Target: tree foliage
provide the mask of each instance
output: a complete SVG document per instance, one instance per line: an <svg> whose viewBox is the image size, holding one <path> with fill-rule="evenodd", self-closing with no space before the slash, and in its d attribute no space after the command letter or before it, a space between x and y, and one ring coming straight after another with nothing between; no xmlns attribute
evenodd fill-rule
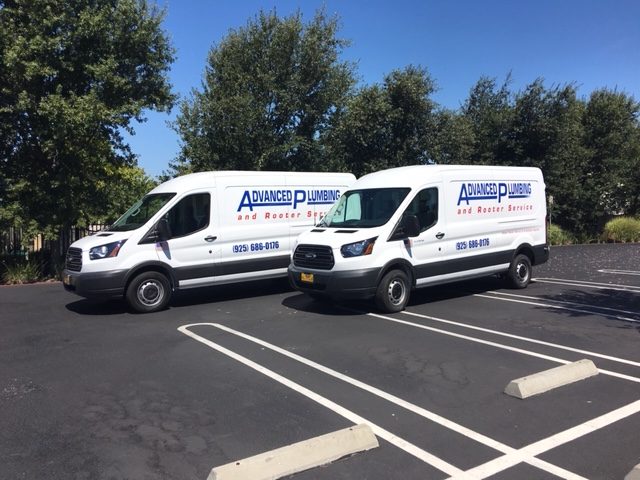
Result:
<svg viewBox="0 0 640 480"><path fill-rule="evenodd" d="M509 87L511 80L509 75L504 83L498 88L495 78L482 77L472 88L468 98L462 107L461 112L472 132L473 147L469 161L474 164L490 165L495 163L497 157L507 157L508 131L511 121L511 117L513 112L511 107L512 97Z"/></svg>
<svg viewBox="0 0 640 480"><path fill-rule="evenodd" d="M435 103L430 98L435 89L435 84L426 70L418 67L409 66L402 70L395 70L385 77L383 85L364 86L348 101L345 111L339 118L328 140L332 160L358 176L374 171L393 167L416 164L430 163L430 147L433 143L435 119L433 111Z"/></svg>
<svg viewBox="0 0 640 480"><path fill-rule="evenodd" d="M339 54L348 43L336 37L338 25L336 17L328 17L320 10L309 23L304 23L300 12L285 18L278 17L275 12L261 12L244 27L232 31L217 45L210 49L202 89L193 91L190 98L183 102L175 126L183 141L179 161L173 168L178 172L214 169L289 170L323 169L321 139L342 107L353 84L352 64L339 61Z"/></svg>
<svg viewBox="0 0 640 480"><path fill-rule="evenodd" d="M585 146L587 150L588 160L582 173L590 194L588 206L599 213L598 218L599 224L608 215L616 213L629 213L633 215L640 213L640 104L631 97L623 93L605 89L600 89L592 93L586 105L583 120Z"/></svg>
<svg viewBox="0 0 640 480"><path fill-rule="evenodd" d="M105 213L112 191L98 186L111 180L126 181L122 168L135 165L135 157L121 135L122 129L132 132L132 120L142 121L144 109L168 110L174 101L167 78L168 69L173 59L173 51L161 26L164 13L142 0L6 0L0 2L0 122L0 219L18 226L30 226L53 237L60 227L88 221ZM133 190L127 183L119 183L123 196Z"/></svg>

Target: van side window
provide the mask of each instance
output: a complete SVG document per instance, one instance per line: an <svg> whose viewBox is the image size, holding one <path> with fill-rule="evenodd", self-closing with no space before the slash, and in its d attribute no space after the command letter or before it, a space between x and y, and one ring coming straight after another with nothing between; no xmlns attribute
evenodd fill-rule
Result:
<svg viewBox="0 0 640 480"><path fill-rule="evenodd" d="M167 220L171 231L171 238L186 236L203 229L209 225L210 215L210 193L199 193L187 196L178 202L166 215Z"/></svg>
<svg viewBox="0 0 640 480"><path fill-rule="evenodd" d="M415 215L418 219L421 233L436 224L438 219L438 189L434 187L430 188L427 188L419 192L409 205L403 215Z"/></svg>

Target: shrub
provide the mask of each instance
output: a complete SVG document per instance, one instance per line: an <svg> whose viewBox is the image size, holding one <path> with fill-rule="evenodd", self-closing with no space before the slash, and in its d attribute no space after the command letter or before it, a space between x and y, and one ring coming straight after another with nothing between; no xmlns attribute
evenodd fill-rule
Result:
<svg viewBox="0 0 640 480"><path fill-rule="evenodd" d="M566 245L570 244L575 243L575 237L567 231L563 229L559 226L554 224L551 224L548 229L548 240L549 244L554 245Z"/></svg>
<svg viewBox="0 0 640 480"><path fill-rule="evenodd" d="M4 267L4 271L2 275L2 282L8 284L18 284L31 283L39 280L42 278L41 265L33 261L20 260L8 264L3 262Z"/></svg>
<svg viewBox="0 0 640 480"><path fill-rule="evenodd" d="M604 241L611 242L640 242L640 219L629 217L619 217L609 221L605 225L603 235Z"/></svg>

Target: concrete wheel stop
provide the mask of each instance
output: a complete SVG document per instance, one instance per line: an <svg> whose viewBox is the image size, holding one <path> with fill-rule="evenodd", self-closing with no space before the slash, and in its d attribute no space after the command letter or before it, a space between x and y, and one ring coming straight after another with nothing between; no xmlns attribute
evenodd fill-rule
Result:
<svg viewBox="0 0 640 480"><path fill-rule="evenodd" d="M546 392L550 390L582 380L598 374L598 370L591 360L584 359L571 363L567 364L517 379L511 381L507 386L504 391L508 395L523 399Z"/></svg>
<svg viewBox="0 0 640 480"><path fill-rule="evenodd" d="M378 447L379 443L369 425L361 424L283 447L224 465L212 468L207 480L273 480L329 463L352 454Z"/></svg>

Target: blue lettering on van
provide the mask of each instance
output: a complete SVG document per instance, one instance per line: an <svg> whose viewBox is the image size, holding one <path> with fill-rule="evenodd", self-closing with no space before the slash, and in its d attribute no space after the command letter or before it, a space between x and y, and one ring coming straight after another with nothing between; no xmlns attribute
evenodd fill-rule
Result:
<svg viewBox="0 0 640 480"><path fill-rule="evenodd" d="M254 207L279 206L287 206L292 204L292 192L289 190L246 190L243 195L237 211L240 212L243 208L248 207L251 212Z"/></svg>
<svg viewBox="0 0 640 480"><path fill-rule="evenodd" d="M300 205L304 204L311 205L331 205L337 201L342 193L337 189L290 190L276 189L268 189L266 190L245 190L240 201L237 212L240 212L247 207L251 212L257 207L292 206L294 210Z"/></svg>
<svg viewBox="0 0 640 480"><path fill-rule="evenodd" d="M298 204L304 203L306 200L306 192L303 190L295 190L294 195L293 209L295 210L296 209Z"/></svg>
<svg viewBox="0 0 640 480"><path fill-rule="evenodd" d="M331 205L337 201L340 196L340 190L325 190L320 189L316 190L308 190L308 205Z"/></svg>
<svg viewBox="0 0 640 480"><path fill-rule="evenodd" d="M503 182L469 182L467 183L462 183L457 203L458 207L464 201L468 206L470 201L485 200L497 200L499 204L505 196L510 199L525 198L530 197L532 191L531 182L511 182L507 183Z"/></svg>

